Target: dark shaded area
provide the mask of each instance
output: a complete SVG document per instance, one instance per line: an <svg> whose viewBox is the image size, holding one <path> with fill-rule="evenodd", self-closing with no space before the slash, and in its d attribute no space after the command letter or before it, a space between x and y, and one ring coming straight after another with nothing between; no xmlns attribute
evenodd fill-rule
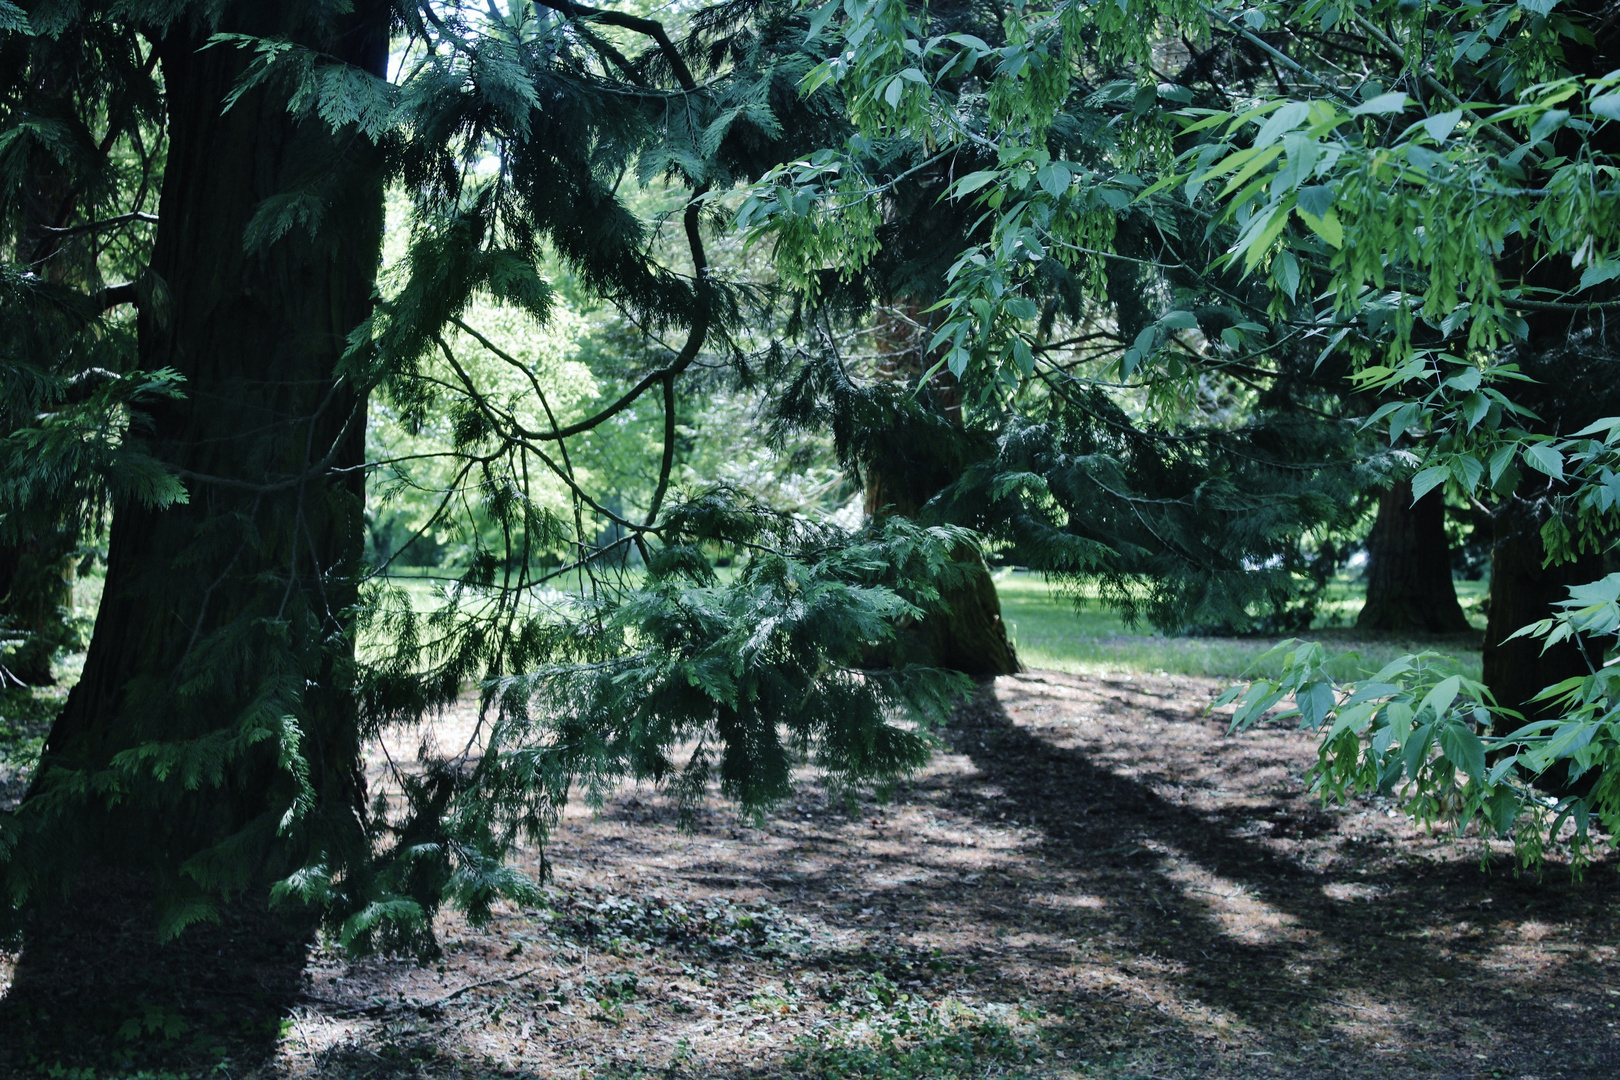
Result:
<svg viewBox="0 0 1620 1080"><path fill-rule="evenodd" d="M741 850L693 860L677 873L686 882L721 888L767 887L787 911L815 912L842 931L890 929L893 944L820 955L812 965L834 983L879 971L904 993L1023 1003L1048 1018L1045 1045L1066 1055L1026 1074L1169 1080L1299 1080L1305 1078L1605 1080L1620 1073L1619 970L1588 952L1620 939L1619 888L1611 855L1572 881L1565 866L1518 874L1510 859L1447 858L1397 818L1389 831L1357 827L1369 807L1323 808L1297 783L1302 756L1277 754L1253 737L1213 740L1223 764L1215 778L1197 778L1184 746L1137 753L1141 731L1161 730L1166 741L1225 728L1182 688L1154 693L1170 680L1128 676L1083 679L1041 674L982 687L945 733L952 748L970 758L977 772L925 776L900 800L905 809L1040 835L1033 848L1006 841L986 853L982 869L917 878L919 833L891 830L886 807L865 802L859 809L808 791L768 827L771 838L792 838L750 876ZM1237 934L1211 891L1185 879L1190 864L1282 917L1277 933ZM613 838L604 876L657 861L657 833ZM1122 981L1109 987L1070 981L1068 973L1091 965L1093 942ZM906 942L911 934L962 933L971 939L940 954ZM1168 997L1231 1021L1225 1030L1163 1008ZM1111 742L1071 725L1101 708L1109 730L1130 732ZM799 1075L774 1060L717 1075L755 1078ZM1108 697L1125 687L1147 701L1064 701L1076 686ZM609 816L639 827L662 820L638 801ZM1233 770L1288 772L1289 780L1248 785ZM739 838L718 816L705 822L698 839ZM1552 939L1531 958L1504 956L1540 932ZM1220 786L1202 807L1165 794ZM843 847L857 834L877 843L876 854ZM1064 895L1088 901L1072 907L1051 902ZM603 855L601 841L572 853Z"/></svg>
<svg viewBox="0 0 1620 1080"><path fill-rule="evenodd" d="M12 985L0 1002L0 1077L53 1076L52 1069L90 1069L98 1076L160 1067L168 1075L231 1073L260 1064L274 1052L290 1008L299 995L311 934L270 915L263 905L243 901L223 906L221 922L194 925L173 942L158 943L151 883L137 877L107 873L85 883L68 900L32 917Z"/></svg>
<svg viewBox="0 0 1620 1080"><path fill-rule="evenodd" d="M1348 903L1328 897L1323 886L1346 879L1347 867L1313 871L1240 835L1254 826L1254 807L1204 812L1177 805L1153 791L1146 778L1125 778L1079 750L1060 747L1015 724L988 687L958 714L951 739L1006 796L1011 817L1044 831L1043 860L1064 864L1084 875L1087 890L1128 916L1143 956L1186 967L1178 982L1207 1005L1236 1015L1267 1035L1267 1056L1236 1064L1215 1048L1201 1049L1188 1032L1160 1040L1194 1047L1188 1076L1422 1076L1463 1079L1488 1075L1597 1080L1620 1075L1620 1039L1602 1022L1613 1017L1596 968L1576 1003L1603 1018L1595 1021L1553 999L1570 995L1519 996L1482 962L1525 921L1585 920L1599 942L1614 939L1617 886L1613 865L1598 864L1577 882L1555 867L1543 877L1515 874L1507 861L1438 863L1427 860L1373 860L1356 882L1382 892L1379 902ZM1164 847L1239 885L1324 939L1337 958L1301 979L1292 969L1301 951L1287 941L1251 945L1224 932L1209 908L1170 885ZM1359 992L1412 1005L1412 1021L1442 1027L1440 1044L1426 1031L1418 1053L1367 1055L1367 1048L1319 1036L1329 1019L1355 1010L1342 1003ZM1334 825L1328 815L1301 811L1289 798L1261 812L1298 836L1321 835ZM1022 933L1074 934L1081 927L1064 925L1036 907L1006 913ZM1429 935L1467 910L1473 934L1440 944ZM1086 1001L1066 1031L1077 1046L1106 1050L1089 1036ZM1142 718L1187 723L1186 704L1167 701L1162 715ZM976 803L968 792L951 792L946 803L961 809Z"/></svg>
<svg viewBox="0 0 1620 1080"><path fill-rule="evenodd" d="M763 985L789 982L820 1001L861 1000L875 975L920 1000L1026 1003L1040 1019L1045 1064L998 1065L1008 1076L1260 1080L1472 1080L1479 1077L1595 1080L1620 1074L1615 1027L1620 971L1598 957L1619 938L1612 858L1575 883L1562 868L1516 877L1506 862L1453 858L1397 821L1319 806L1299 786L1300 745L1272 733L1222 739L1223 720L1199 712L1207 683L1148 676L1075 677L1041 674L983 687L945 734L973 764L925 773L889 807L808 785L758 833L719 807L702 814L695 834L678 834L673 799L627 791L593 824L558 839L551 855L574 883L544 913L500 913L496 932L447 943L448 972L317 955L300 983L301 942L289 936L281 953L263 943L271 924L240 913L179 943L181 954L128 944L139 913L114 906L71 915L67 941L36 938L0 1015L0 1032L24 1031L33 1049L0 1047L0 1076L34 1076L43 1062L160 1063L168 1071L201 1070L224 1045L238 1075L263 1061L284 1018L354 1023L355 1034L291 1062L288 1075L353 1079L575 1075L585 1062L594 1077L809 1077L787 1036L742 1063L686 1058L664 1069L663 1023L695 1016L669 982L687 968L715 967L737 1005ZM484 1057L502 1014L509 1039L524 1026L551 1045L547 1068L515 1068ZM772 946L807 916L860 941L798 955ZM146 1017L149 1003L193 1025L177 1037L119 1038L119 1025ZM1281 927L1235 928L1219 894L1239 891L1282 919ZM611 1016L590 1001L617 988L626 1012ZM675 925L667 899L687 902L696 921ZM1503 956L1543 931L1550 939L1532 954ZM653 947L607 950L620 937ZM53 1017L83 1015L77 1034ZM934 822L957 839L931 839ZM1219 880L1190 880L1190 866Z"/></svg>
<svg viewBox="0 0 1620 1080"><path fill-rule="evenodd" d="M1603 558L1591 551L1571 561L1548 564L1540 531L1542 523L1532 508L1514 502L1499 512L1495 521L1489 618L1483 655L1483 680L1500 705L1523 712L1529 720L1556 716L1560 712L1552 702L1531 703L1542 690L1566 679L1587 675L1602 658L1577 637L1546 649L1544 640L1532 637L1513 638L1519 630L1556 613L1555 603L1569 599L1569 587L1590 582L1604 575Z"/></svg>

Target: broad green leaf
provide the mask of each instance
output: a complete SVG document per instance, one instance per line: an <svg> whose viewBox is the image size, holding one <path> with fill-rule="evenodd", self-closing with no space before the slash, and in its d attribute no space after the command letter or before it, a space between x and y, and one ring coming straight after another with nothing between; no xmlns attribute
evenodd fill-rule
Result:
<svg viewBox="0 0 1620 1080"><path fill-rule="evenodd" d="M1451 469L1445 465L1437 465L1422 470L1413 477L1411 482L1412 496L1414 504L1430 492L1445 482L1451 474Z"/></svg>
<svg viewBox="0 0 1620 1080"><path fill-rule="evenodd" d="M1252 272L1269 249L1274 240L1280 235L1288 220L1286 205L1275 205L1269 207L1254 219L1246 229L1247 237L1239 243L1233 254L1243 253L1245 272Z"/></svg>
<svg viewBox="0 0 1620 1080"><path fill-rule="evenodd" d="M1442 716L1455 700L1461 688L1461 677L1453 674L1435 685L1425 696L1418 707L1418 712L1431 709L1436 717Z"/></svg>
<svg viewBox="0 0 1620 1080"><path fill-rule="evenodd" d="M1280 144L1250 152L1244 152L1250 154L1241 168L1226 184L1217 197L1223 199L1239 188L1249 179L1281 155L1283 148ZM1223 171L1221 166L1217 166L1217 171L1206 174L1205 178L1216 175L1218 171Z"/></svg>
<svg viewBox="0 0 1620 1080"><path fill-rule="evenodd" d="M1475 390L1480 386L1482 377L1478 368L1468 367L1445 379L1444 385L1448 387L1466 392Z"/></svg>
<svg viewBox="0 0 1620 1080"><path fill-rule="evenodd" d="M1342 248L1344 240L1344 229L1335 211L1329 208L1324 215L1318 216L1308 212L1301 206L1295 206L1296 213L1305 225L1332 247Z"/></svg>
<svg viewBox="0 0 1620 1080"><path fill-rule="evenodd" d="M1297 299L1297 293L1300 280L1300 265L1295 255L1286 248L1280 252L1272 264L1273 280L1277 282L1291 300Z"/></svg>
<svg viewBox="0 0 1620 1080"><path fill-rule="evenodd" d="M1484 472L1484 465L1472 455L1462 454L1453 458L1451 462L1451 472L1464 492L1471 493L1475 490Z"/></svg>
<svg viewBox="0 0 1620 1080"><path fill-rule="evenodd" d="M1540 442L1524 445L1522 457L1527 465L1557 480L1562 480L1564 476L1564 456L1549 444Z"/></svg>
<svg viewBox="0 0 1620 1080"><path fill-rule="evenodd" d="M1435 142L1444 142L1455 128L1462 116L1462 110L1454 110L1429 117L1421 122L1423 128Z"/></svg>
<svg viewBox="0 0 1620 1080"><path fill-rule="evenodd" d="M1313 729L1321 726L1335 707L1336 699L1332 684L1325 682L1314 682L1303 687L1295 695L1295 704L1302 718L1303 725Z"/></svg>
<svg viewBox="0 0 1620 1080"><path fill-rule="evenodd" d="M1042 189L1055 198L1062 196L1070 186L1072 179L1071 173L1063 164L1054 162L1042 167L1037 173L1037 180Z"/></svg>
<svg viewBox="0 0 1620 1080"><path fill-rule="evenodd" d="M1406 109L1409 98L1404 92L1391 92L1379 95L1349 110L1350 116L1377 115L1384 115L1402 112Z"/></svg>
<svg viewBox="0 0 1620 1080"><path fill-rule="evenodd" d="M1170 329L1196 329L1199 325L1197 318L1191 311L1176 310L1168 313L1158 320L1161 325Z"/></svg>
<svg viewBox="0 0 1620 1080"><path fill-rule="evenodd" d="M1596 435L1600 433L1607 437L1620 427L1620 417L1607 417L1594 422L1574 433L1572 438L1578 438Z"/></svg>
<svg viewBox="0 0 1620 1080"><path fill-rule="evenodd" d="M1325 739L1329 741L1346 731L1360 732L1370 720L1378 708L1378 703L1369 701L1343 708Z"/></svg>
<svg viewBox="0 0 1620 1080"><path fill-rule="evenodd" d="M1485 748L1478 736L1464 724L1451 723L1442 727L1440 733L1440 744L1445 757L1471 778L1477 781L1482 779L1485 765Z"/></svg>
<svg viewBox="0 0 1620 1080"><path fill-rule="evenodd" d="M812 13L806 39L808 41L818 36L841 7L840 0L830 0Z"/></svg>
<svg viewBox="0 0 1620 1080"><path fill-rule="evenodd" d="M1398 692L1400 688L1394 684L1379 682L1369 682L1359 687L1344 704L1347 706L1359 704L1365 701L1371 701L1388 697Z"/></svg>
<svg viewBox="0 0 1620 1080"><path fill-rule="evenodd" d="M1433 723L1426 723L1414 729L1402 743L1401 752L1408 776L1415 780L1423 764L1427 759L1430 746L1432 742Z"/></svg>
<svg viewBox="0 0 1620 1080"><path fill-rule="evenodd" d="M1335 196L1335 187L1329 183L1302 187L1297 191L1298 207L1302 214L1322 218L1329 214L1332 208Z"/></svg>
<svg viewBox="0 0 1620 1080"><path fill-rule="evenodd" d="M1562 127L1570 119L1570 111L1559 109L1550 109L1543 113L1534 123L1531 128L1529 138L1532 143L1540 142Z"/></svg>
<svg viewBox="0 0 1620 1080"><path fill-rule="evenodd" d="M1255 138L1253 145L1257 148L1269 146L1285 133L1294 130L1310 116L1310 104L1306 102L1288 102L1271 115L1262 126Z"/></svg>
<svg viewBox="0 0 1620 1080"><path fill-rule="evenodd" d="M1583 270L1578 289L1583 290L1614 279L1620 276L1620 262L1602 262L1589 265Z"/></svg>
<svg viewBox="0 0 1620 1080"><path fill-rule="evenodd" d="M1501 446L1492 453L1488 466L1491 482L1494 487L1507 467L1511 464L1517 447L1512 442Z"/></svg>
<svg viewBox="0 0 1620 1080"><path fill-rule="evenodd" d="M1000 179L1002 174L997 170L980 170L968 174L958 180L951 190L954 196L959 197L969 194Z"/></svg>
<svg viewBox="0 0 1620 1080"><path fill-rule="evenodd" d="M1508 786L1501 786L1492 791L1483 808L1483 813L1489 825L1498 836L1504 836L1508 834L1521 808L1522 803L1518 793Z"/></svg>

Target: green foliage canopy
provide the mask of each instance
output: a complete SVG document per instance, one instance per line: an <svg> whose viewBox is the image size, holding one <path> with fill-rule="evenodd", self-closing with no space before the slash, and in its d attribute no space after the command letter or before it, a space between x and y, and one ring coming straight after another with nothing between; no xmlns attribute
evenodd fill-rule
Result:
<svg viewBox="0 0 1620 1080"><path fill-rule="evenodd" d="M1317 369L1351 375L1357 390L1384 398L1368 421L1421 448L1412 487L1417 497L1443 485L1463 499L1519 500L1537 508L1549 560L1605 546L1615 527L1614 420L1549 432L1527 406L1525 364L1546 354L1601 362L1614 354L1605 315L1615 304L1616 119L1620 53L1600 10L1575 4L1521 3L1033 3L1010 8L995 39L967 32L945 9L853 0L818 7L814 24L839 42L805 86L839 88L856 128L844 145L780 167L744 206L742 224L773 243L809 287L826 266L859 267L875 256L876 203L893 182L862 167L870 145L902 139L925 154L978 154L976 169L955 173L943 195L980 210L980 233L960 247L938 302L940 365L990 392L1014 392L1041 376L1039 303L1052 266L1099 283L1113 260L1133 258L1119 225L1132 213L1148 215L1210 289L1252 288L1244 320L1221 325L1193 311L1169 311L1117 357L1119 376L1155 369L1182 383L1224 360L1273 365L1290 341L1309 346ZM1602 642L1614 634L1612 581L1578 589L1562 612L1525 632L1590 643L1591 674L1545 690L1565 716L1519 728L1486 692L1413 659L1366 685L1340 686L1326 675L1319 649L1296 650L1282 683L1258 683L1242 697L1236 724L1250 723L1290 693L1306 726L1327 726L1322 781L1329 792L1402 785L1414 812L1515 835L1530 858L1564 821L1574 820L1579 848L1594 812L1613 836L1620 825L1620 723ZM1108 136L1094 156L1056 154L1070 98L1081 88ZM1188 369L1175 330L1200 331L1205 364ZM1566 785L1550 802L1532 784L1557 768ZM1209 78L1222 64L1252 76L1222 84ZM1554 359L1537 371L1563 378Z"/></svg>

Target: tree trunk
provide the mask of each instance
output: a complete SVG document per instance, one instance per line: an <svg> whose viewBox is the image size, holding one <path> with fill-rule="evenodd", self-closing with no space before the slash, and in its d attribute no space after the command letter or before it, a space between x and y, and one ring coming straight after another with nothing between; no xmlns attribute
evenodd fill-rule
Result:
<svg viewBox="0 0 1620 1080"><path fill-rule="evenodd" d="M348 622L362 542L365 391L340 371L347 336L369 313L383 227L380 159L366 138L288 115L284 97L258 89L225 111L223 101L245 68L246 54L172 27L159 45L168 105L167 158L151 272L160 284L140 310L140 358L143 369L173 368L185 377L185 398L151 409L150 445L186 481L191 501L163 509L120 506L111 531L104 597L81 679L49 735L38 774L19 816L25 846L16 863L47 865L76 857L148 868L174 900L254 887L305 862L365 851L357 707L349 686L353 651ZM380 74L387 57L387 11L372 3L332 32L311 29L300 17L307 5L270 5L223 29L290 37ZM265 199L304 188L325 202L318 226L295 225L280 240L248 250L244 230ZM288 760L307 761L309 790L302 789Z"/></svg>
<svg viewBox="0 0 1620 1080"><path fill-rule="evenodd" d="M942 590L940 610L903 629L892 661L950 668L982 678L1022 671L1002 619L998 598L989 570L977 548L963 544L951 556L966 572L962 583ZM922 459L896 448L884 462L869 462L865 470L865 511L870 518L890 514L916 519L925 503L953 480L946 462ZM918 326L927 318L920 305L908 304L897 312L880 312L877 338L881 355L877 375L881 381L904 385L922 378L928 332ZM963 426L961 397L953 376L943 371L933 377L924 398L955 428Z"/></svg>
<svg viewBox="0 0 1620 1080"><path fill-rule="evenodd" d="M1556 708L1546 702L1533 706L1529 703L1543 688L1567 678L1589 673L1588 661L1578 641L1565 641L1543 651L1543 641L1535 638L1506 639L1523 627L1554 614L1553 602L1568 599L1568 586L1590 582L1603 575L1602 555L1585 554L1574 561L1543 567L1544 549L1540 535L1540 521L1518 501L1511 501L1497 513L1492 554L1489 616L1483 655L1483 680L1499 705L1523 712L1528 720L1556 714ZM1592 663L1601 663L1601 657L1592 656Z"/></svg>
<svg viewBox="0 0 1620 1080"><path fill-rule="evenodd" d="M1462 633L1471 629L1456 596L1451 573L1451 550L1444 531L1444 502L1440 490L1431 491L1413 504L1410 481L1399 481L1381 496L1378 514L1368 540L1367 598L1356 622L1358 630L1403 633Z"/></svg>

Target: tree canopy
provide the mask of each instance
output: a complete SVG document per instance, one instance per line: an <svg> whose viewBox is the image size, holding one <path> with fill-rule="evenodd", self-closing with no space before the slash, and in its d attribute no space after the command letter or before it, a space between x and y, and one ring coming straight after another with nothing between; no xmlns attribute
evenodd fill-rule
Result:
<svg viewBox="0 0 1620 1080"><path fill-rule="evenodd" d="M779 168L743 215L757 235L774 237L804 282L823 266L858 267L873 257L880 219L873 197L894 181L863 165L868 147L904 142L916 157L964 158L946 192L982 207L981 234L958 248L933 338L941 366L992 395L1041 378L1039 299L1059 274L1104 286L1111 262L1130 258L1131 215L1149 218L1161 281L1188 271L1225 305L1168 304L1112 361L1120 378L1145 369L1184 386L1189 359L1175 332L1196 329L1203 340L1194 371L1236 362L1280 372L1298 347L1312 372L1348 376L1357 391L1389 396L1366 419L1417 450L1414 498L1444 486L1497 521L1497 560L1486 687L1439 675L1415 658L1360 686L1336 686L1318 649L1293 653L1283 682L1257 684L1241 699L1240 727L1292 693L1304 722L1327 727L1328 789L1405 787L1413 811L1515 832L1533 856L1547 827L1596 812L1614 829L1614 728L1601 640L1613 631L1615 578L1580 584L1526 632L1545 639L1542 652L1510 653L1527 605L1510 601L1514 581L1606 550L1614 524L1612 348L1606 316L1613 298L1615 42L1600 10L1553 4L1018 5L991 36L965 32L937 10L884 2L822 6L815 20L842 44L806 81L840 88L856 129L843 146ZM1560 772L1560 795L1546 802L1529 781ZM1072 131L1094 134L1085 154L1072 150Z"/></svg>
<svg viewBox="0 0 1620 1080"><path fill-rule="evenodd" d="M21 806L0 817L0 861L10 918L111 859L150 875L173 933L248 890L321 917L348 946L432 949L431 914L447 900L477 916L534 886L505 863L519 837L543 838L570 793L634 776L767 805L805 758L847 784L890 779L919 764L965 680L904 644L980 588L983 549L1102 594L1163 627L1302 630L1374 492L1408 480L1414 499L1441 490L1496 522L1492 647L1513 648L1509 612L1539 607L1547 679L1525 691L1467 682L1419 656L1347 685L1318 646L1289 647L1283 676L1238 698L1239 727L1291 696L1304 723L1324 730L1324 790L1404 787L1412 812L1514 833L1531 857L1566 818L1620 830L1620 730L1602 641L1620 630L1620 576L1581 582L1568 602L1509 604L1506 585L1550 564L1591 570L1614 528L1619 433L1608 322L1620 266L1612 220L1620 72L1601 12L1554 4L936 4L750 0L676 7L669 22L576 4L0 3L0 204L3 407L0 538L44 578L111 516L105 597L85 664ZM820 441L831 464L819 503L745 488L683 447L697 416L740 418L757 406L759 455ZM413 730L473 686L482 711L470 741L390 763L385 790L366 790L360 747ZM457 578L426 612L388 571L408 550L454 542ZM868 517L845 522L823 496L865 482Z"/></svg>

